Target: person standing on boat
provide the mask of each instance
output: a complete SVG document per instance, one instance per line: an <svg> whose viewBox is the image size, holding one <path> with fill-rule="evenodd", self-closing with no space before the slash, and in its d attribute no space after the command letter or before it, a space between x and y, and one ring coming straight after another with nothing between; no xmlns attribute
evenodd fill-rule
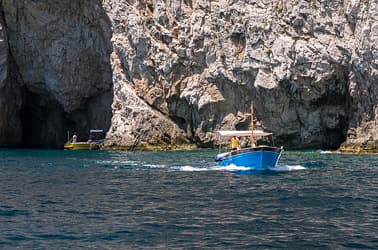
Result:
<svg viewBox="0 0 378 250"><path fill-rule="evenodd" d="M234 135L231 139L231 149L234 150L238 150L236 149L240 148L240 143L239 139L235 136Z"/></svg>
<svg viewBox="0 0 378 250"><path fill-rule="evenodd" d="M77 141L77 137L76 133L74 133L72 139L72 143L76 143Z"/></svg>
<svg viewBox="0 0 378 250"><path fill-rule="evenodd" d="M89 135L88 142L91 143L93 141L94 137L94 136L91 131Z"/></svg>

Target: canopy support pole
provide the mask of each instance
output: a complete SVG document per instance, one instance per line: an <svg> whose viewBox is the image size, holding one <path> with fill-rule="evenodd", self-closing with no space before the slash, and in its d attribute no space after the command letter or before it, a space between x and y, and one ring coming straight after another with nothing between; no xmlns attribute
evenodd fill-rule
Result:
<svg viewBox="0 0 378 250"><path fill-rule="evenodd" d="M251 105L251 126L250 124L251 131L251 135L250 140L252 148L255 144L254 137L254 111L253 102Z"/></svg>

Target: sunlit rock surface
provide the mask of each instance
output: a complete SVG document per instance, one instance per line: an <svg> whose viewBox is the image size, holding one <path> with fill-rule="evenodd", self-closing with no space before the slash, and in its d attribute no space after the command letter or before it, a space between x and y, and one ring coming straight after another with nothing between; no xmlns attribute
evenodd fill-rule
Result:
<svg viewBox="0 0 378 250"><path fill-rule="evenodd" d="M47 145L51 136L63 141L65 130L78 129L83 133L93 125L107 130L107 146L127 149L160 146L170 148L179 145L211 146L219 141L215 131L219 129L247 129L250 123L249 106L252 101L255 105L255 122L258 127L274 132L277 144L290 148L318 147L323 148L338 148L342 144L342 150L377 149L378 133L377 81L378 75L378 2L373 0L334 1L298 0L250 1L160 0L140 1L136 0L70 1L43 0L39 1L3 0L4 13L8 31L10 50L23 80L22 85L27 97L22 100L21 114L30 113L28 107L33 107L31 115L20 115L24 132L30 130L28 123L46 111L47 121L31 123L41 136L37 139L44 139L42 145Z"/></svg>

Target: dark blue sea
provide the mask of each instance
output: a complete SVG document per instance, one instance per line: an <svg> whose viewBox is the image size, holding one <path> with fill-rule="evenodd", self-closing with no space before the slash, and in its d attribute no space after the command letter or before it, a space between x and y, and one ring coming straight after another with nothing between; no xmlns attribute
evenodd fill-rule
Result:
<svg viewBox="0 0 378 250"><path fill-rule="evenodd" d="M255 172L239 168L217 168L212 160L217 151L211 150L168 152L122 152L43 150L0 150L0 249L280 249L378 249L378 155L356 155L317 151L285 152L280 159L281 171Z"/></svg>

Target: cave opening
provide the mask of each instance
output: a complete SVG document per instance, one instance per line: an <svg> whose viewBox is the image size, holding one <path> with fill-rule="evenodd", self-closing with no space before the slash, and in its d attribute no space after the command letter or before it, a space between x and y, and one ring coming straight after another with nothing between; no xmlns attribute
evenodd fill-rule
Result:
<svg viewBox="0 0 378 250"><path fill-rule="evenodd" d="M64 112L61 106L50 98L48 96L35 93L24 88L22 96L23 96L23 104L20 111L20 118L22 126L22 138L21 147L30 148L56 148L62 143L64 143L64 138L61 132L66 126L67 121L64 118Z"/></svg>
<svg viewBox="0 0 378 250"><path fill-rule="evenodd" d="M78 141L87 141L90 129L101 129L106 132L110 128L112 112L111 113L112 91L106 92L98 96L86 99L80 108L71 112L66 112L58 102L47 95L37 93L24 89L23 92L23 104L20 112L20 116L22 127L22 141L20 146L26 148L62 148L68 139L68 133L71 137L75 133L77 133Z"/></svg>
<svg viewBox="0 0 378 250"><path fill-rule="evenodd" d="M19 118L22 134L17 146L27 148L62 148L67 140L67 131L80 133L79 140L87 140L89 129L103 129L106 133L111 125L113 93L113 75L111 63L111 55L113 51L112 37L113 37L112 23L102 1L80 1L74 4L70 2L52 1L48 8L57 15L52 18L48 18L44 15L35 15L35 9L27 7L33 3L20 3L24 11L22 20L6 18L8 27L24 27L24 29L8 29L10 54L16 63L14 68L19 80L21 94L20 99ZM7 4L5 11L5 16L17 10L13 4ZM43 27L47 26L52 31L48 34L39 30L43 22Z"/></svg>

